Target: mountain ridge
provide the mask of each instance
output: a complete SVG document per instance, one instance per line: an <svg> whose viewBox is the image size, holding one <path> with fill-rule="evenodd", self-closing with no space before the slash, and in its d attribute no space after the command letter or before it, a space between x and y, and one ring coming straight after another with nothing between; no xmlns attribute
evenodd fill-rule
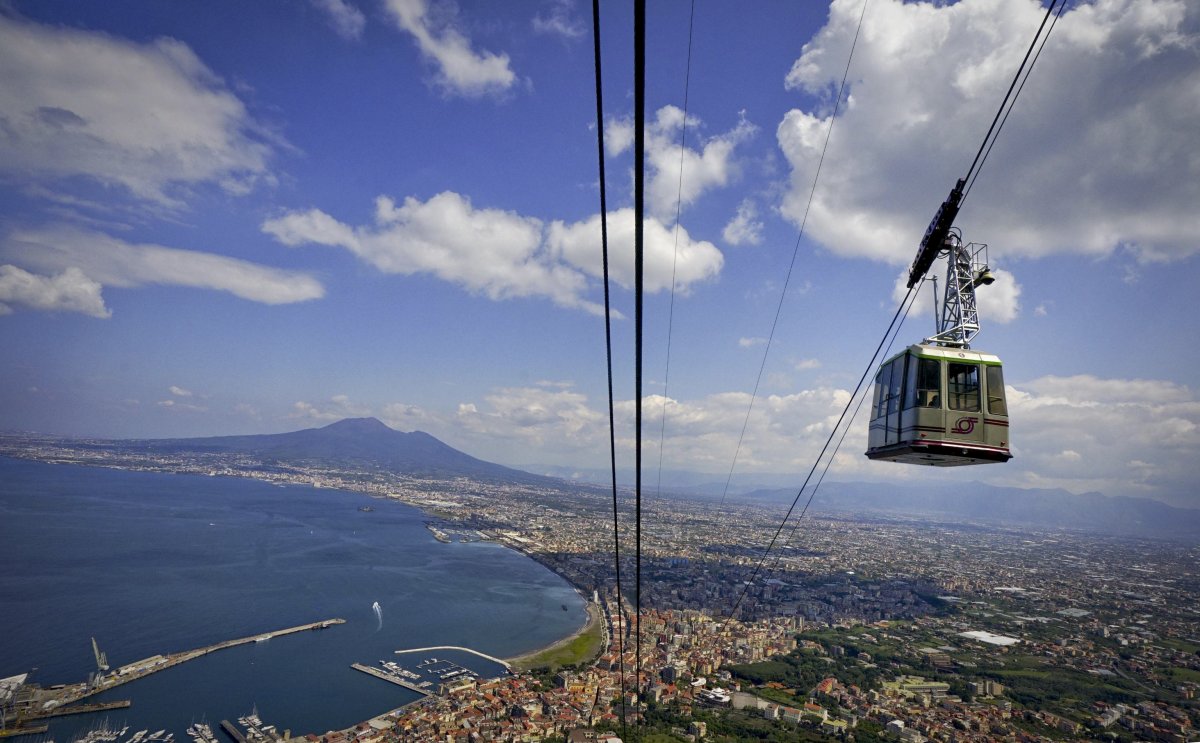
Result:
<svg viewBox="0 0 1200 743"><path fill-rule="evenodd" d="M189 438L126 440L119 442L123 448L165 453L194 452L251 454L276 462L318 462L366 465L412 476L444 477L467 476L484 479L520 482L547 482L549 478L479 459L454 448L424 431L403 432L393 429L374 417L343 419L325 426L275 434L256 434Z"/></svg>

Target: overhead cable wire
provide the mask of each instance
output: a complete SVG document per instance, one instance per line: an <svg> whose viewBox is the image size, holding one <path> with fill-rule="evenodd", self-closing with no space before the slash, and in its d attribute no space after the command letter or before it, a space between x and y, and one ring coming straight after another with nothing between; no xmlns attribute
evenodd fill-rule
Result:
<svg viewBox="0 0 1200 743"><path fill-rule="evenodd" d="M749 588L757 577L762 567L778 539L779 536L794 510L805 489L808 485L815 470L828 449L829 445L841 424L850 406L858 395L863 383L872 369L883 346L901 314L902 309L906 318L908 311L905 307L906 303L911 310L911 304L909 300L914 291L914 286L910 283L908 292L900 303L892 320L866 368L847 404L821 450L801 487L763 554L760 558L749 580L744 583L742 590L734 604L730 614L735 616ZM986 155L994 144L995 136L999 135L998 123L1002 128L1003 120L1007 120L1006 110L1011 113L1010 97L1015 105L1015 99L1013 92L1019 83L1023 88L1022 73L1026 67L1034 48L1038 46L1039 39L1042 39L1042 47L1038 47L1038 52L1034 59L1035 63L1045 42L1041 35L1059 0L1051 0L1049 7L1033 39L1001 104L968 171L967 176L963 178L961 182L969 182L972 186L978 173L977 168L981 168L982 164L981 158L986 159ZM801 519L811 503L816 491L814 487L800 517ZM1059 15L1061 15L1063 5L1059 7ZM1029 64L1029 71L1031 73L1033 65ZM1028 78L1028 72L1025 72L1024 80ZM810 195L810 206L811 204L811 193ZM1048 31L1045 38L1048 38ZM1061 0L1064 4L1066 0ZM725 500L723 495L722 502ZM1057 16L1054 21L1057 22Z"/></svg>
<svg viewBox="0 0 1200 743"><path fill-rule="evenodd" d="M863 390L858 397L858 401L848 422L843 428L837 444L828 458L822 471L810 494L809 504L820 488L831 465L837 455L857 416L869 395L869 388ZM884 359L888 358L889 354L910 311L917 301L922 284L918 284L916 290L911 296L900 319L891 333L891 337L881 355ZM784 543L785 548L789 545L808 507L807 503L805 508L797 519Z"/></svg>
<svg viewBox="0 0 1200 743"><path fill-rule="evenodd" d="M1056 4L1063 3L1060 7L1065 7L1065 0L1051 0L1044 16L1001 103L964 179L973 185L973 179L977 166L982 167L981 158L985 156L985 151L990 150L989 142L994 141L993 132L998 136L997 126L1003 116L1007 119L1006 109L1010 109L1009 101L1024 71L1048 21L1054 11ZM1032 63L1028 69L1032 71Z"/></svg>
<svg viewBox="0 0 1200 743"><path fill-rule="evenodd" d="M755 567L749 580L744 583L743 587L730 612L730 616L736 617L736 613L747 593L749 587L754 582L796 507L800 498L833 440L849 409L875 365L876 361L914 290L911 286L901 301L853 391L848 402L836 422L787 512ZM811 495L804 508L806 512L812 500Z"/></svg>
<svg viewBox="0 0 1200 743"><path fill-rule="evenodd" d="M1041 36L1041 42L1013 97L1011 102L1004 114L980 161L974 177L967 186L960 202L965 200L978 176L978 171L981 171L1016 103L1053 30L1066 6L1065 0L1058 5L1058 10L1045 35Z"/></svg>
<svg viewBox="0 0 1200 743"><path fill-rule="evenodd" d="M673 323L680 224L684 163L686 155L686 137L690 82L690 70L693 40L695 0L692 0L689 18L687 57L685 71L685 81L683 101L683 121L680 134L680 160L675 217L671 288L669 307L662 407L656 489L656 494L661 495L663 452L665 440L665 428L667 414Z"/></svg>
<svg viewBox="0 0 1200 743"><path fill-rule="evenodd" d="M635 235L634 255L635 260L635 495L636 645L635 687L640 700L642 663L641 654L642 638L641 563L642 541L641 531L642 513L642 430L644 251L644 176L645 142L646 0L634 0L634 76L635 120L634 149Z"/></svg>
<svg viewBox="0 0 1200 743"><path fill-rule="evenodd" d="M855 396L851 396L847 406L853 405L854 411L844 427L841 427L841 435L831 454L826 458L824 467L811 491L804 508L794 522L791 530L778 551L770 572L777 571L782 558L782 553L791 543L803 519L840 449L868 395L869 387L857 396L858 402L854 404ZM890 338L881 356L887 358L905 320L917 300L921 285L918 283L916 292L910 292L911 299L906 295L907 303L899 322L885 337L890 334ZM838 430L836 425L831 435ZM904 307L903 300L900 306Z"/></svg>
<svg viewBox="0 0 1200 743"><path fill-rule="evenodd" d="M607 372L610 454L612 486L613 544L616 584L617 616L624 616L620 560L620 538L619 533L614 404L609 262L607 219L606 184L603 106L599 0L592 2L598 158L603 271L605 329ZM621 695L621 719L622 735L626 737L626 677L624 663L624 638L618 632L617 637Z"/></svg>
<svg viewBox="0 0 1200 743"><path fill-rule="evenodd" d="M850 48L847 61L817 166L798 234L769 333L745 418L739 435L729 473L722 494L719 507L725 502L760 385L778 324L794 268L830 140L833 127L843 96L849 71L869 0L864 0L854 38Z"/></svg>

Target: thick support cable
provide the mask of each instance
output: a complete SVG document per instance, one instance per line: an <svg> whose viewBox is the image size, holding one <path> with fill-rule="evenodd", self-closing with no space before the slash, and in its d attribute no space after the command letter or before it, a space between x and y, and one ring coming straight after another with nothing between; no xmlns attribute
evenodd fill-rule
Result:
<svg viewBox="0 0 1200 743"><path fill-rule="evenodd" d="M641 621L642 615L641 591L642 458L643 348L644 229L645 92L646 40L646 0L634 0L634 60L635 134L634 138L635 214L635 347L635 556L636 582L635 594L636 612L636 660L635 681L640 700L642 661L641 647L642 643Z"/></svg>
<svg viewBox="0 0 1200 743"><path fill-rule="evenodd" d="M743 587L730 612L730 616L736 618L736 613L746 595L750 585L754 582L796 507L800 498L833 440L836 433L841 426L852 404L875 365L878 357L882 351L914 290L910 287L897 308L889 325L867 364L846 405L834 426L784 517L754 569L749 580L744 583ZM812 498L810 494L809 505ZM806 503L805 510L809 507Z"/></svg>
<svg viewBox="0 0 1200 743"><path fill-rule="evenodd" d="M968 185L961 200L965 201L974 183L987 160L1028 80L1033 68L1036 64L1044 48L1066 5L1065 0L1059 6L1054 18L1046 32L1041 38L1041 43L1017 89L994 134L986 148L975 172L975 176ZM1051 2L1051 10L1055 3Z"/></svg>
<svg viewBox="0 0 1200 743"><path fill-rule="evenodd" d="M609 263L607 217L605 159L599 0L592 0L593 20L594 62L596 90L596 110L603 271L607 372L610 455L612 485L613 541L616 585L617 616L624 616L620 560L620 539L619 534L614 405ZM620 632L616 632L621 691L622 735L626 736L626 676L624 664L625 639Z"/></svg>
<svg viewBox="0 0 1200 743"><path fill-rule="evenodd" d="M827 459L821 474L810 493L808 502L796 520L784 543L784 549L790 544L810 504L823 483L824 479L841 447L869 394L865 388L859 396L853 412L831 454ZM888 358L892 348L907 317L918 298L921 285L918 285L904 309L899 322L890 334L890 338L880 357L884 359Z"/></svg>
<svg viewBox="0 0 1200 743"><path fill-rule="evenodd" d="M1006 117L1005 111L1008 106L1009 100L1023 73L1033 51L1056 5L1059 0L1051 0L1040 25L1010 85L975 157L964 179L973 183L972 175L975 174L977 165L982 168L981 157L985 157L985 150L990 150L989 141L993 140L993 130L998 135L997 125L1002 115ZM1031 72L1034 65L1030 64L1029 71ZM1061 0L1063 7L1065 7L1065 0ZM1038 54L1040 56L1040 48Z"/></svg>

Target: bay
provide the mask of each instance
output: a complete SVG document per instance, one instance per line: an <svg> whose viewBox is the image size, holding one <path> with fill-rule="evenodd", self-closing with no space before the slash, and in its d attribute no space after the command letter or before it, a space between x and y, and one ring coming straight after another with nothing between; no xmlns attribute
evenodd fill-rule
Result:
<svg viewBox="0 0 1200 743"><path fill-rule="evenodd" d="M496 657L510 657L550 643L575 631L587 620L583 600L561 578L523 555L487 542L441 544L424 528L425 514L402 503L341 491L234 478L129 471L0 459L0 677L36 670L30 679L45 686L83 681L95 668L90 639L94 636L113 668L144 658L336 617L347 624L223 650L114 689L89 700L132 699L131 708L105 713L111 725L174 731L178 741L192 720L236 719L256 707L265 721L298 735L343 728L416 699L416 694L351 669L349 664L396 660L394 650L445 645L469 647ZM49 735L63 742L98 722L95 715L54 719ZM491 676L501 667L463 653L435 653ZM371 607L380 602L382 623Z"/></svg>

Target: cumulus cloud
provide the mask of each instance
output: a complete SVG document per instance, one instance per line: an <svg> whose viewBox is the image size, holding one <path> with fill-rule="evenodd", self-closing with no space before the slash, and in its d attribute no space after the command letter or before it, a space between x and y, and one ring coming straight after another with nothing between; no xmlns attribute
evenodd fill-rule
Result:
<svg viewBox="0 0 1200 743"><path fill-rule="evenodd" d="M1063 487L1077 492L1093 490L1112 495L1131 495L1157 498L1192 507L1200 506L1194 492L1195 463L1200 454L1200 399L1187 387L1168 381L1147 379L1106 379L1087 374L1067 377L1047 376L1008 388L1015 459L1006 467L1014 469L1023 484L1041 487Z"/></svg>
<svg viewBox="0 0 1200 743"><path fill-rule="evenodd" d="M245 299L271 305L304 301L323 297L324 289L320 282L307 274L279 269L210 253L172 248L151 244L135 244L100 233L60 226L35 230L20 230L10 233L0 245L0 257L41 271L61 271L78 283L83 296L93 296L89 314L108 316L99 297L99 286L133 287L151 284L181 286L225 291ZM79 281L81 277L95 285L94 289Z"/></svg>
<svg viewBox="0 0 1200 743"><path fill-rule="evenodd" d="M518 79L511 69L508 55L485 51L476 52L467 36L455 25L453 15L446 5L432 10L428 0L386 0L386 7L392 19L400 29L412 35L424 57L436 65L438 72L436 81L448 94L475 97L507 91Z"/></svg>
<svg viewBox="0 0 1200 743"><path fill-rule="evenodd" d="M101 284L89 278L77 267L68 267L56 275L48 276L31 273L12 265L1 265L0 270L0 315L12 314L11 305L19 305L38 310L79 312L97 318L111 318L111 312L105 305L101 292Z"/></svg>
<svg viewBox="0 0 1200 743"><path fill-rule="evenodd" d="M986 328L988 323L1006 324L1016 320L1020 311L1020 298L1022 288L1012 273L1006 270L992 268L991 272L995 279L992 284L978 287L975 293L981 328ZM939 258L930 270L928 275L938 277L937 289L938 293L937 301L939 308L944 297L946 269L945 260ZM903 300L907 293L907 269L897 277L892 294L894 302L898 303ZM916 300L925 307L932 285L923 289L923 299Z"/></svg>
<svg viewBox="0 0 1200 743"><path fill-rule="evenodd" d="M1105 255L1119 249L1131 249L1142 261L1178 259L1198 252L1200 181L1197 177L1193 125L1200 117L1200 69L1194 54L1200 39L1200 6L1178 0L1099 0L1074 6L1062 16L958 221L969 239L988 241L994 254L1040 256L1064 251ZM907 264L935 209L967 167L1045 10L1036 0L934 4L883 0L868 11L855 53L849 99L840 112L826 160L838 167L823 169L807 227L808 233L835 252ZM778 143L791 166L791 186L781 205L784 217L800 222L861 6L853 0L834 0L827 23L806 46L785 80L788 88L806 93L814 103L788 112L777 130Z"/></svg>
<svg viewBox="0 0 1200 743"><path fill-rule="evenodd" d="M174 395L178 397L189 397L193 396L193 392L187 389L175 385L171 385L168 390Z"/></svg>
<svg viewBox="0 0 1200 743"><path fill-rule="evenodd" d="M525 445L540 448L550 444L560 448L590 448L601 442L607 430L607 416L589 406L586 396L574 390L531 387L527 388L501 388L486 397L487 404L482 411L475 404L466 403L459 406L456 416L458 424L473 434L491 437L501 436L511 441L520 441Z"/></svg>
<svg viewBox="0 0 1200 743"><path fill-rule="evenodd" d="M608 454L608 415L604 398L593 400L571 386L498 387L479 400L464 400L453 410L433 410L401 402L386 406L380 416L387 424L402 430L422 429L474 455L509 464L530 463L530 451L536 450L540 463L605 467ZM760 396L746 431L737 472L784 472L810 465L849 397L848 391L824 387L785 395ZM643 399L644 415L656 420L667 405L664 458L667 468L727 474L751 398L747 392L716 393L695 400L676 400L650 394ZM634 400L618 400L615 405L618 454L627 458L633 451ZM848 472L867 463L859 448L840 469ZM657 456L658 437L642 442L646 456ZM865 430L860 442L865 447Z"/></svg>
<svg viewBox="0 0 1200 743"><path fill-rule="evenodd" d="M293 404L291 411L286 417L291 420L313 421L323 423L337 421L345 418L362 417L372 415L369 407L352 401L347 395L340 394L334 396L327 402L316 404L305 401L298 401Z"/></svg>
<svg viewBox="0 0 1200 743"><path fill-rule="evenodd" d="M357 8L344 0L311 0L312 4L325 14L332 27L339 36L348 40L356 40L361 38L366 25L366 19L363 13Z"/></svg>
<svg viewBox="0 0 1200 743"><path fill-rule="evenodd" d="M467 197L447 190L423 202L410 196L402 205L383 195L376 200L375 219L372 225L352 227L317 209L293 212L265 221L261 229L289 247L310 243L344 248L384 272L404 275L429 274L494 300L524 297L546 297L561 306L602 314L603 306L585 299L589 277L602 277L600 215L570 225L557 220L546 227L541 220L498 209L476 208ZM693 240L681 226L676 271L677 291L686 292L691 285L718 275L724 257L711 243ZM645 290L651 292L670 288L675 241L674 233L652 218L645 222ZM633 210L625 209L609 214L610 275L627 288L633 285Z"/></svg>
<svg viewBox="0 0 1200 743"><path fill-rule="evenodd" d="M644 290L651 293L670 289L674 272L676 292L687 294L693 284L716 278L725 263L722 253L710 242L693 239L684 227L669 228L653 217L646 217L643 226L644 250ZM600 215L594 215L586 220L570 224L559 221L551 223L547 232L547 243L554 254L593 277L603 277ZM634 286L634 249L635 215L631 207L608 213L608 229L611 279L628 289Z"/></svg>
<svg viewBox="0 0 1200 743"><path fill-rule="evenodd" d="M532 27L536 33L557 36L570 40L580 38L586 33L587 29L573 14L574 5L572 0L549 0L547 11L537 13L532 20Z"/></svg>
<svg viewBox="0 0 1200 743"><path fill-rule="evenodd" d="M106 185L122 187L139 199L171 207L181 206L180 190L198 184L215 184L231 193L244 193L261 180L270 179L267 160L272 150L244 105L186 44L166 37L140 44L96 32L41 25L0 15L0 154L0 170L27 179L58 180L81 175Z"/></svg>
<svg viewBox="0 0 1200 743"><path fill-rule="evenodd" d="M685 117L682 109L668 104L658 110L653 121L646 125L646 197L648 210L662 221L673 223L677 208L687 208L711 189L727 185L739 174L739 165L734 155L736 147L751 138L758 129L742 115L737 125L729 132L704 139L697 143L681 148L680 135L685 125L694 139L698 139L701 122L694 117ZM617 120L606 123L606 148L611 157L633 146L633 126L631 120Z"/></svg>
<svg viewBox="0 0 1200 743"><path fill-rule="evenodd" d="M546 297L563 306L603 311L582 298L587 279L578 271L553 260L542 247L542 221L497 209L476 209L467 198L452 192L443 192L424 202L409 196L401 206L383 195L377 199L374 225L352 228L317 210L290 213L264 222L262 229L288 246L313 243L345 248L383 272L405 275L427 273L495 300L536 296Z"/></svg>
<svg viewBox="0 0 1200 743"><path fill-rule="evenodd" d="M764 225L758 218L758 212L757 208L752 200L746 199L739 204L736 214L724 228L722 235L726 242L733 245L759 245L763 239L761 235Z"/></svg>

